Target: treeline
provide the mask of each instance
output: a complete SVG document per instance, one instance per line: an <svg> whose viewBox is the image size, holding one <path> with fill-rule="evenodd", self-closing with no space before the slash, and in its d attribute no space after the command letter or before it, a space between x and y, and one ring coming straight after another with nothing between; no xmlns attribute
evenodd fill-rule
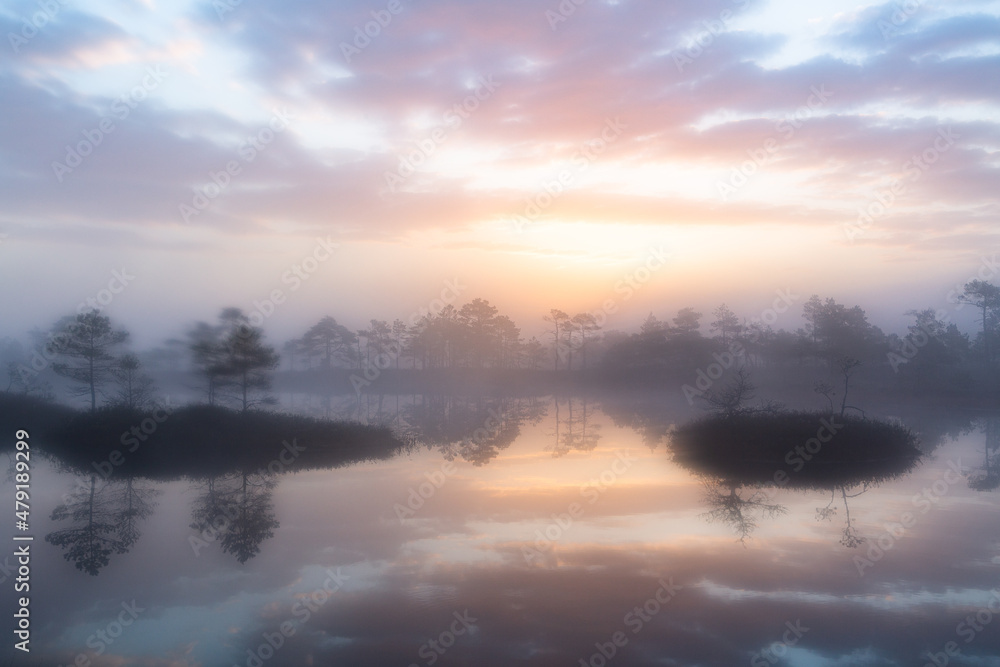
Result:
<svg viewBox="0 0 1000 667"><path fill-rule="evenodd" d="M982 281L972 281L957 302L974 306L979 311L981 328L970 335L959 330L946 312L929 309L907 312L913 318L906 335L887 334L870 322L861 306L849 306L814 295L800 307L804 326L793 331L773 327L780 315L773 308L752 319L741 318L723 303L706 317L688 306L663 321L650 313L637 332L605 331L599 318L590 313L571 315L555 308L542 317L550 329L544 339L524 339L515 323L484 299L476 299L457 309L450 305L407 326L403 321L371 320L369 327L354 332L327 316L297 339L285 343L290 369L361 369L375 365L400 369L516 369L568 371L640 368L688 368L698 366L714 354L728 352L739 357L742 365L754 368L792 364L838 365L846 360L890 366L894 371L923 373L933 368L995 362L1000 345L1000 289ZM782 318L791 313L792 300L779 297L775 304Z"/></svg>
<svg viewBox="0 0 1000 667"><path fill-rule="evenodd" d="M408 326L401 320L388 321L372 319L367 327L354 331L340 324L331 316L324 317L299 338L286 343L283 349L290 356L292 368L360 368L373 365L420 369L465 367L472 368L539 368L545 353L545 346L535 338L525 341L515 323L487 301L478 298L456 309L452 304L445 305L438 313L421 316Z"/></svg>
<svg viewBox="0 0 1000 667"><path fill-rule="evenodd" d="M700 367L721 355L731 355L738 369L817 364L843 369L866 365L887 366L918 388L957 386L988 371L1000 351L1000 287L978 279L967 283L955 303L975 307L980 327L970 334L960 331L947 312L928 309L907 312L913 319L905 335L887 334L870 322L864 309L813 296L800 307L804 326L794 331L773 328L792 309L793 299L780 296L772 308L751 319L741 318L723 303L707 317L689 307L662 321L651 313L636 332L604 331L602 319L592 313L569 314L557 308L542 316L549 333L525 340L515 322L484 299L477 298L457 308L450 304L407 323L373 319L366 328L353 330L327 315L281 347L288 371L364 371L372 368L405 371L464 369L553 371L564 374L593 375L602 371L684 371ZM8 372L7 392L52 395L49 372L66 380L70 394L85 397L93 410L100 405L117 405L139 409L155 401L154 385L139 356L128 350L129 332L113 324L109 317L95 310L63 318L47 330L33 330L29 349L10 339L0 340L0 358ZM181 338L141 357L149 363L173 370L181 366L196 373L208 404L229 404L243 411L275 402L268 392L282 356L239 308L225 308L215 323L199 322Z"/></svg>

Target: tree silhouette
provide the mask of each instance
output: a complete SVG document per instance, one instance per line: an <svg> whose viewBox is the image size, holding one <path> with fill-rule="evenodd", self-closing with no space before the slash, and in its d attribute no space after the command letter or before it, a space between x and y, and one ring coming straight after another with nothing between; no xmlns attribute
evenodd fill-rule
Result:
<svg viewBox="0 0 1000 667"><path fill-rule="evenodd" d="M531 337L523 347L523 351L525 362L530 369L537 370L542 362L544 361L545 353L544 345L535 337Z"/></svg>
<svg viewBox="0 0 1000 667"><path fill-rule="evenodd" d="M676 336L683 338L691 338L699 336L700 320L702 314L689 307L685 307L678 311L677 315L673 319L674 326L672 333Z"/></svg>
<svg viewBox="0 0 1000 667"><path fill-rule="evenodd" d="M90 395L91 410L96 410L98 389L111 377L116 361L113 351L127 340L129 334L123 330L114 330L109 319L95 310L72 317L64 318L55 325L49 348L63 360L53 364L53 371L83 386L72 391L76 395Z"/></svg>
<svg viewBox="0 0 1000 667"><path fill-rule="evenodd" d="M391 329L396 352L395 359L395 364L397 371L400 366L400 359L404 350L407 348L407 341L408 329L405 323L398 318L393 321Z"/></svg>
<svg viewBox="0 0 1000 667"><path fill-rule="evenodd" d="M572 322L580 333L581 337L581 342L580 346L583 359L583 369L586 370L588 365L587 360L587 353L588 349L587 340L587 334L591 332L596 332L601 328L595 316L588 312L584 312L576 315L572 318Z"/></svg>
<svg viewBox="0 0 1000 667"><path fill-rule="evenodd" d="M857 367L861 365L861 361L855 358L846 356L837 359L837 365L844 378L844 387L840 415L843 416L846 408L850 407L864 414L864 411L854 406L848 406L846 402L849 388L850 379Z"/></svg>
<svg viewBox="0 0 1000 667"><path fill-rule="evenodd" d="M112 368L111 373L117 385L117 390L115 394L115 402L130 409L143 409L153 401L153 380L143 372L140 360L135 354L127 353L120 358Z"/></svg>
<svg viewBox="0 0 1000 667"><path fill-rule="evenodd" d="M219 397L219 393L228 381L225 364L225 352L223 344L223 337L226 327L222 325L213 326L200 321L188 334L188 346L197 373L205 378L206 384L206 394L209 405L215 405Z"/></svg>
<svg viewBox="0 0 1000 667"><path fill-rule="evenodd" d="M209 403L214 405L224 388L232 387L236 392L234 397L243 412L261 403L269 403L272 399L261 395L271 387L271 373L279 364L279 357L274 348L264 343L264 334L260 328L252 326L240 309L226 308L220 313L220 324L214 327L200 322L189 335L189 346L198 371L207 378Z"/></svg>
<svg viewBox="0 0 1000 667"><path fill-rule="evenodd" d="M325 366L329 369L333 367L333 361L338 358L349 362L353 353L353 347L357 342L356 335L346 327L339 324L332 316L326 316L308 330L303 336L300 342L301 349L310 357L318 356L322 358Z"/></svg>
<svg viewBox="0 0 1000 667"><path fill-rule="evenodd" d="M267 402L267 399L255 399L253 394L267 391L271 385L270 373L279 364L279 357L272 347L263 342L263 330L243 322L240 326L234 327L224 342L225 366L226 375L232 378L238 393L238 399L242 412L247 410L260 402Z"/></svg>
<svg viewBox="0 0 1000 667"><path fill-rule="evenodd" d="M831 363L836 363L841 357L852 357L860 359L870 359L874 352L881 356L884 349L884 335L880 330L869 323L865 311L858 306L848 308L829 298L824 302L814 295L803 305L803 316L806 321L806 333L812 338L816 354Z"/></svg>
<svg viewBox="0 0 1000 667"><path fill-rule="evenodd" d="M710 409L727 416L736 415L751 409L745 407L746 402L754 398L756 387L751 381L750 372L741 366L736 372L731 382L721 386L714 387L703 399L708 402Z"/></svg>
<svg viewBox="0 0 1000 667"><path fill-rule="evenodd" d="M496 366L502 368L512 368L517 367L522 345L520 330L513 321L507 315L498 315L493 318L492 326L495 346Z"/></svg>
<svg viewBox="0 0 1000 667"><path fill-rule="evenodd" d="M989 361L993 360L993 354L990 342L993 327L992 325L1000 308L1000 288L986 281L980 280L974 280L965 284L963 293L959 297L959 302L977 307L980 311L985 358Z"/></svg>
<svg viewBox="0 0 1000 667"><path fill-rule="evenodd" d="M569 315L563 311L556 309L551 309L548 315L543 316L544 321L552 323L554 327L553 339L554 345L554 370L558 370L560 354L560 348L562 345L561 329L570 321Z"/></svg>
<svg viewBox="0 0 1000 667"><path fill-rule="evenodd" d="M479 297L459 308L458 315L466 330L465 342L466 352L473 362L476 368L483 368L485 361L493 350L497 348L498 337L494 321L498 313L498 309Z"/></svg>
<svg viewBox="0 0 1000 667"><path fill-rule="evenodd" d="M716 319L710 324L710 331L719 331L723 345L728 345L730 337L736 333L740 327L740 320L724 303L711 313Z"/></svg>

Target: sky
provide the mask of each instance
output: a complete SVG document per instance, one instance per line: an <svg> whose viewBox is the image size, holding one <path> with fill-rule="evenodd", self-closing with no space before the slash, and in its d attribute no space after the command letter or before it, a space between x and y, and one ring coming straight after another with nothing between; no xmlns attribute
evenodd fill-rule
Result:
<svg viewBox="0 0 1000 667"><path fill-rule="evenodd" d="M758 316L783 290L801 304L813 293L865 308L880 327L902 331L910 308L953 310L947 294L972 277L992 278L1000 209L1000 1L898 2L710 0L704 2L403 0L275 3L262 0L116 1L0 1L0 336L47 326L93 298L142 345L157 345L229 305L259 312L269 337L293 337L326 314L360 329L371 318L407 320L442 303L485 298L513 318L527 335L541 332L548 309L607 311L606 329L632 329L651 311L662 319L689 304L706 313L724 301L745 317ZM801 324L795 307L774 326L793 329ZM975 328L968 308L953 319Z"/></svg>

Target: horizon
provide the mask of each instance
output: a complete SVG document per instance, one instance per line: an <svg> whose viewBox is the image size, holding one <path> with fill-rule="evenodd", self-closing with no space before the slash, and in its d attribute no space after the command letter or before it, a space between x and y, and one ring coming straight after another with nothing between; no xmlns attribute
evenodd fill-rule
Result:
<svg viewBox="0 0 1000 667"><path fill-rule="evenodd" d="M910 309L947 307L947 293L995 257L997 92L982 83L997 69L1000 3L813 3L734 1L687 6L608 2L572 4L405 2L389 5L306 3L287 15L260 3L97 4L84 11L57 3L4 2L0 24L10 50L0 66L9 109L0 139L5 207L0 216L0 309L9 313L0 335L24 336L24 323L45 326L106 286L116 270L136 277L106 310L148 346L229 304L248 312L274 289L285 289L289 299L266 327L274 340L286 339L327 313L347 322L407 316L456 278L530 330L548 309L592 310L656 248L671 256L623 308L610 328L627 329L653 311L659 318L688 305L703 309L725 302L738 311L759 309L778 288L859 305L886 331L903 332ZM318 238L339 246L293 293L282 276L313 253Z"/></svg>

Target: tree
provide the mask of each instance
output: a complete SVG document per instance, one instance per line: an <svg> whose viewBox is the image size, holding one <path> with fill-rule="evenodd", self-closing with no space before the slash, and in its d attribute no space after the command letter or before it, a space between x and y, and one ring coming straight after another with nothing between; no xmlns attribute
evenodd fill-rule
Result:
<svg viewBox="0 0 1000 667"><path fill-rule="evenodd" d="M971 305L980 309L980 317L984 347L984 354L988 362L993 360L993 354L990 342L993 328L992 324L1000 308L1000 288L982 280L974 280L965 284L963 293L959 297L959 303Z"/></svg>
<svg viewBox="0 0 1000 667"><path fill-rule="evenodd" d="M824 396L827 400L831 414L833 414L833 397L836 393L835 388L831 385L825 382L819 382L814 385L814 392Z"/></svg>
<svg viewBox="0 0 1000 667"><path fill-rule="evenodd" d="M496 366L501 368L516 367L522 343L520 330L513 321L507 315L498 315L493 320L493 326L496 348Z"/></svg>
<svg viewBox="0 0 1000 667"><path fill-rule="evenodd" d="M42 379L38 371L31 367L31 362L22 345L9 337L5 337L0 343L0 368L6 369L7 377L7 383L5 391L9 393L18 392L26 395L37 394L49 400L54 400L50 384ZM32 335L40 341L40 346L45 344L45 333L35 331Z"/></svg>
<svg viewBox="0 0 1000 667"><path fill-rule="evenodd" d="M391 350L391 344L392 340L391 327L387 321L372 319L370 322L370 326L366 333L368 353L369 351L369 362L372 351L376 356Z"/></svg>
<svg viewBox="0 0 1000 667"><path fill-rule="evenodd" d="M279 364L279 357L274 348L264 343L264 335L262 329L250 325L247 319L241 313L223 341L223 373L225 377L230 378L238 393L237 398L243 412L261 402L267 402L267 399L260 400L253 397L255 393L267 391L271 385L271 373Z"/></svg>
<svg viewBox="0 0 1000 667"><path fill-rule="evenodd" d="M544 359L545 355L545 351L544 346L536 337L532 337L524 346L524 351L525 359L529 367L533 370L537 370Z"/></svg>
<svg viewBox="0 0 1000 667"><path fill-rule="evenodd" d="M487 357L497 346L496 318L498 314L498 309L485 300L477 298L459 308L458 315L466 331L465 347L475 363L475 367L482 368Z"/></svg>
<svg viewBox="0 0 1000 667"><path fill-rule="evenodd" d="M693 338L699 336L700 320L702 314L689 307L686 307L678 311L677 316L673 318L674 326L673 333L677 336L683 338Z"/></svg>
<svg viewBox="0 0 1000 667"><path fill-rule="evenodd" d="M111 371L118 388L115 397L117 403L130 409L141 409L149 405L153 399L153 380L143 372L139 358L134 353L127 353L121 357Z"/></svg>
<svg viewBox="0 0 1000 667"><path fill-rule="evenodd" d="M219 392L227 382L225 363L225 352L222 339L224 327L220 325L213 326L200 321L188 334L188 347L191 353L197 373L203 376L206 381L206 392L209 405L215 405Z"/></svg>
<svg viewBox="0 0 1000 667"><path fill-rule="evenodd" d="M865 311L858 306L849 308L829 298L824 302L814 295L804 306L803 315L806 321L806 332L812 339L818 355L835 364L843 357L852 357L860 359L871 358L872 352L884 345L885 337L881 330L869 323Z"/></svg>
<svg viewBox="0 0 1000 667"><path fill-rule="evenodd" d="M666 324L657 319L651 312L640 326L639 334L640 338L657 342L663 342L667 328Z"/></svg>
<svg viewBox="0 0 1000 667"><path fill-rule="evenodd" d="M560 346L562 345L561 330L570 319L566 312L556 309L551 309L548 315L543 316L543 320L554 324L554 331L553 335L555 356L554 357L554 369L558 370L560 351Z"/></svg>
<svg viewBox="0 0 1000 667"><path fill-rule="evenodd" d="M357 343L355 334L346 327L339 324L332 316L326 316L308 330L303 336L300 342L301 349L310 357L317 356L321 357L327 369L332 368L334 359L339 358L350 362L352 351L352 346Z"/></svg>
<svg viewBox="0 0 1000 667"><path fill-rule="evenodd" d="M581 350L583 358L583 369L586 370L587 366L587 332L597 332L601 328L595 316L587 311L574 316L572 321L581 335Z"/></svg>
<svg viewBox="0 0 1000 667"><path fill-rule="evenodd" d="M564 360L566 369L571 371L573 368L573 362L572 355L575 345L574 333L577 329L576 325L570 317L563 325L563 331L565 339L565 343L557 347L557 349Z"/></svg>
<svg viewBox="0 0 1000 667"><path fill-rule="evenodd" d="M705 398L711 409L727 417L734 416L749 411L745 406L746 402L753 398L756 387L751 381L750 374L744 367L739 367L732 381L726 385L712 390Z"/></svg>
<svg viewBox="0 0 1000 667"><path fill-rule="evenodd" d="M398 371L400 364L400 359L406 346L408 329L403 321L397 318L392 322L392 335L395 348L395 360L396 368Z"/></svg>
<svg viewBox="0 0 1000 667"><path fill-rule="evenodd" d="M200 322L189 335L189 346L198 372L207 378L209 403L214 405L224 389L231 387L235 389L235 397L243 411L270 399L258 398L258 394L270 388L271 380L270 374L278 365L279 357L274 348L264 343L263 330L251 325L240 309L226 307L220 314L220 322L216 327Z"/></svg>
<svg viewBox="0 0 1000 667"><path fill-rule="evenodd" d="M737 332L740 326L739 318L724 303L711 313L716 319L710 324L710 330L719 332L723 345L727 345L730 337Z"/></svg>
<svg viewBox="0 0 1000 667"><path fill-rule="evenodd" d="M96 410L98 392L111 376L117 362L113 352L128 339L128 331L114 329L108 317L100 314L98 309L72 317L65 318L55 325L50 344L51 350L65 360L52 365L56 373L84 386L72 390L75 395L90 395L91 410Z"/></svg>
<svg viewBox="0 0 1000 667"><path fill-rule="evenodd" d="M849 386L849 381L855 370L862 362L855 358L845 356L838 359L837 362L838 367L844 377L844 386L840 416L843 416L847 406L860 411L864 416L864 411L854 406L848 406L846 403Z"/></svg>

